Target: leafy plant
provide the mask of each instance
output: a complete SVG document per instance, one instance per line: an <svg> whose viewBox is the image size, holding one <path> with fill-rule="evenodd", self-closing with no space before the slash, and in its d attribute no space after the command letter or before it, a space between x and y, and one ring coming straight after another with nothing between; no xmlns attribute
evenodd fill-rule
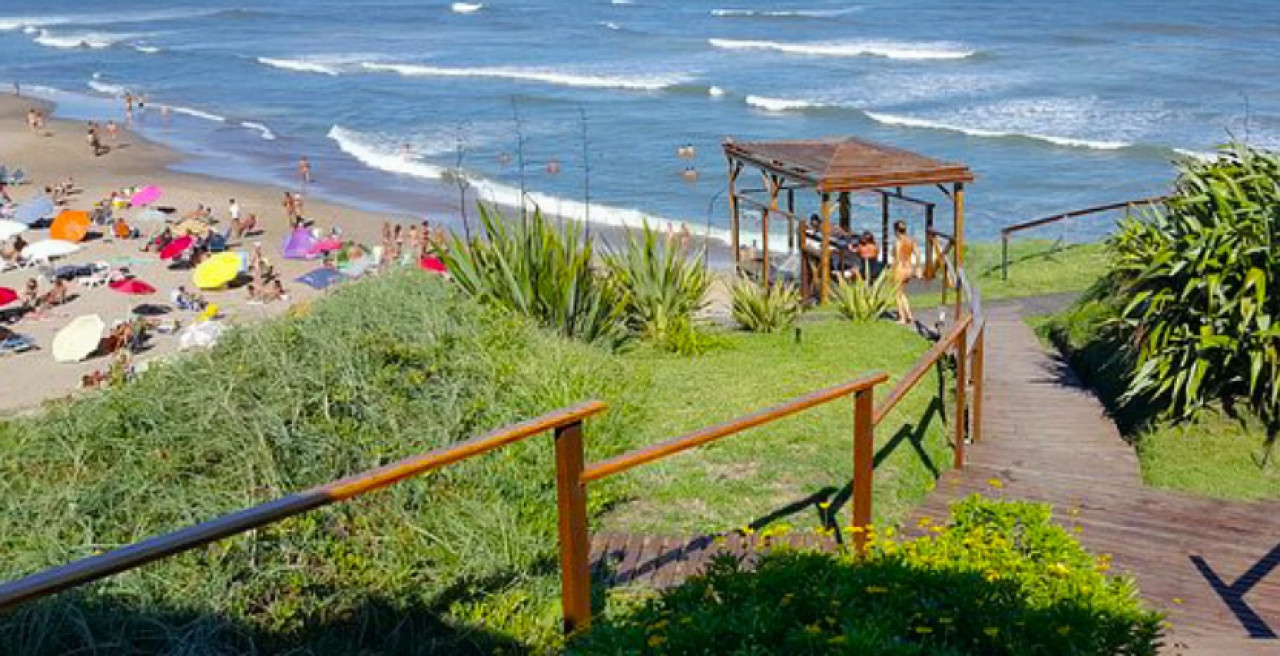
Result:
<svg viewBox="0 0 1280 656"><path fill-rule="evenodd" d="M1174 192L1164 211L1153 211L1143 220L1126 220L1109 243L1116 285L1124 299L1121 319L1136 348L1136 367L1126 399L1146 398L1160 404L1168 417L1193 418L1210 403L1245 403L1273 429L1280 421L1280 295L1268 294L1280 281L1280 156L1239 144L1224 147L1215 161L1182 161Z"/></svg>
<svg viewBox="0 0 1280 656"><path fill-rule="evenodd" d="M627 234L626 247L605 258L612 280L622 297L629 327L641 337L680 351L682 346L691 344L690 337L697 333L694 323L695 314L706 305L706 294L713 280L698 257L691 257L683 250L661 242L658 232L646 224L638 235L633 232Z"/></svg>
<svg viewBox="0 0 1280 656"><path fill-rule="evenodd" d="M1160 616L1143 608L1132 579L1108 576L1109 558L1089 554L1061 527L1050 521L1050 508L1040 504L993 502L975 496L956 505L949 525L922 521L929 535L908 541L897 538L889 530L869 536L872 546L867 558L775 548L751 571L734 557L721 558L702 576L632 607L618 606L569 648L571 654L665 653L676 654L1100 654L1156 654L1160 633Z"/></svg>
<svg viewBox="0 0 1280 656"><path fill-rule="evenodd" d="M454 279L466 292L486 302L501 306L534 319L567 337L614 346L623 343L629 336L626 324L626 302L619 289L594 269L594 241L585 237L576 223L568 222L558 228L546 219L539 210L517 222L507 222L482 204L479 213L484 234L468 240L455 236L443 258Z"/></svg>
<svg viewBox="0 0 1280 656"><path fill-rule="evenodd" d="M779 282L767 287L760 286L746 280L738 280L731 285L731 313L736 322L743 328L752 332L771 333L787 329L796 323L802 311L802 301L800 293L793 285Z"/></svg>
<svg viewBox="0 0 1280 656"><path fill-rule="evenodd" d="M860 277L849 281L842 279L837 283L835 290L835 301L840 314L857 323L864 323L876 320L895 306L896 284L888 274L882 273L871 283Z"/></svg>

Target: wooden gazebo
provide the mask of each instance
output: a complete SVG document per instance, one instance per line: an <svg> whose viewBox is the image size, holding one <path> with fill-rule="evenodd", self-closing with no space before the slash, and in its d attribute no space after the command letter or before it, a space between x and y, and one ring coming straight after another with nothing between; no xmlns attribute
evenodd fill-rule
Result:
<svg viewBox="0 0 1280 656"><path fill-rule="evenodd" d="M881 197L882 235L882 257L887 258L890 202L895 200L923 207L928 231L933 234L934 203L905 194L905 187L936 186L950 199L954 210L950 252L957 272L963 261L964 202L965 184L974 180L972 172L963 164L945 162L903 150L851 137L835 137L809 140L752 142L726 141L723 146L729 167L729 199L731 218L731 234L736 269L742 271L741 209L744 204L759 210L761 219L762 283L769 284L769 224L771 216L782 216L788 223L788 241L800 245L801 269L805 289L809 288L805 257L805 221L796 214L796 191L810 190L817 195L821 232L818 258L818 299L825 303L831 280L832 211L838 207L840 225L848 231L852 221L851 193L876 193ZM760 170L764 188L739 190L740 175L747 166ZM932 240L925 239L926 261L932 261ZM780 196L786 191L786 210L779 209Z"/></svg>

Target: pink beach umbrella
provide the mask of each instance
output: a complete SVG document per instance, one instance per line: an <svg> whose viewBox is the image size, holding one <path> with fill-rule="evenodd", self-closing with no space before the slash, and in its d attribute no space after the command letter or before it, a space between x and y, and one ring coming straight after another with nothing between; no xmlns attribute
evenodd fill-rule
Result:
<svg viewBox="0 0 1280 656"><path fill-rule="evenodd" d="M421 257L419 261L420 268L429 271L437 273L445 273L447 269L443 261L436 257L432 256Z"/></svg>
<svg viewBox="0 0 1280 656"><path fill-rule="evenodd" d="M0 287L0 308L17 300L19 296L15 290L8 288Z"/></svg>
<svg viewBox="0 0 1280 656"><path fill-rule="evenodd" d="M156 289L152 286L140 280L130 278L110 283L109 287L114 290L121 293L131 295L144 295L156 293Z"/></svg>
<svg viewBox="0 0 1280 656"><path fill-rule="evenodd" d="M135 207L142 206L155 202L162 196L163 192L159 187L153 186L147 186L135 193L130 198L130 204Z"/></svg>
<svg viewBox="0 0 1280 656"><path fill-rule="evenodd" d="M161 250L160 254L161 260L171 260L176 258L189 248L192 244L194 240L189 236L183 236L172 241Z"/></svg>

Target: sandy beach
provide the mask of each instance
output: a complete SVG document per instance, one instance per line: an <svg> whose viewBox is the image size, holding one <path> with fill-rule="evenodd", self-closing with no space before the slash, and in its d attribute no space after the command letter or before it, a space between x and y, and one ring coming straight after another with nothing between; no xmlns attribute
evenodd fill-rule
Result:
<svg viewBox="0 0 1280 656"><path fill-rule="evenodd" d="M32 183L8 188L11 196L19 203L43 193L44 187L73 179L78 192L70 197L64 209L89 210L113 190L146 185L160 186L165 193L157 205L174 207L181 216L201 204L213 208L218 230L227 226L229 199L237 199L244 215L257 214L259 234L227 244L230 250L247 250L257 241L283 280L289 300L252 305L244 288L203 292L207 301L218 305L229 324L241 324L281 313L294 303L305 302L321 293L293 280L320 265L316 262L283 259L281 249L290 227L282 203L284 189L233 182L171 171L169 167L181 160L180 154L146 141L122 129L117 140L103 140L111 151L100 157L92 157L85 139L86 126L78 122L48 120L44 134L34 134L27 126L26 113L32 106L51 112L47 103L5 94L0 102L0 165L24 169ZM74 364L55 363L49 349L55 333L78 315L97 314L107 323L130 318L134 307L146 303L169 307L169 292L181 285L193 290L191 270L173 270L154 253L140 252L146 239L118 240L110 234L89 235L79 252L53 261L54 265L107 262L115 266L126 266L138 278L157 288L157 293L143 296L126 295L106 287L90 288L70 282L71 301L39 316L29 315L7 327L34 340L37 350L0 357L0 416L37 408L44 402L74 394L84 374L108 368L110 357L96 357ZM346 238L373 245L380 242L381 224L390 218L339 205L307 199L305 215L323 229L340 226ZM177 339L171 335L153 335L148 349L134 357L136 364L170 356L177 351ZM11 270L0 273L0 286L20 290L37 270ZM165 316L187 326L195 317L195 313L174 310ZM47 228L24 232L25 241L32 242L49 237ZM142 210L130 208L122 213L128 219ZM136 224L145 234L152 226ZM47 281L41 281L41 291L51 288Z"/></svg>

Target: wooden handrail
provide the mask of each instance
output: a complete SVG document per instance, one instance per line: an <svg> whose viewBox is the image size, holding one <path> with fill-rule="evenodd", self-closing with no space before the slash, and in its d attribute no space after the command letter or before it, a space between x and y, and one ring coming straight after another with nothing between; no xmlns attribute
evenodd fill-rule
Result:
<svg viewBox="0 0 1280 656"><path fill-rule="evenodd" d="M624 472L635 467L768 423L861 391L868 390L887 380L888 374L876 373L817 391L760 411L720 424L703 429L660 443L632 451L587 467L582 476L583 483L594 481Z"/></svg>
<svg viewBox="0 0 1280 656"><path fill-rule="evenodd" d="M1153 196L1145 198L1095 206L1053 215L1009 225L1001 228L1002 252L1001 268L1002 272L1002 280L1007 280L1009 261L1008 249L1011 235L1016 232L1045 225L1063 220L1145 204L1150 205L1161 203L1168 200L1169 196Z"/></svg>
<svg viewBox="0 0 1280 656"><path fill-rule="evenodd" d="M943 355L953 347L957 340L961 338L974 319L971 315L966 315L922 357L914 365L899 381L884 400L877 406L874 414L873 423L878 426L884 419L905 397L910 391L928 372Z"/></svg>
<svg viewBox="0 0 1280 656"><path fill-rule="evenodd" d="M597 401L591 401L547 414L534 419L502 428L464 442L406 459L179 530L38 573L0 585L0 611L74 587L80 586L139 566L322 507L383 488L405 479L501 448L548 430L580 425L583 420L607 409L607 404Z"/></svg>

